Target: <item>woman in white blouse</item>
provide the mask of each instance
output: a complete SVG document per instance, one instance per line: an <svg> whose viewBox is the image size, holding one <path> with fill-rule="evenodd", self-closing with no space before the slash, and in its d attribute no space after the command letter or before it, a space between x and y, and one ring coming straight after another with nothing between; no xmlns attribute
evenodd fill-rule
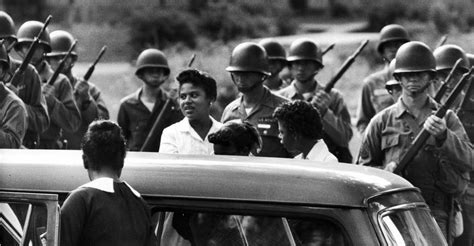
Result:
<svg viewBox="0 0 474 246"><path fill-rule="evenodd" d="M210 106L217 96L216 81L208 74L195 69L188 69L181 72L176 78L179 83L179 102L180 108L185 118L182 120L164 129L161 138L160 153L187 154L198 154L209 155L213 153L213 145L208 140L208 135L218 130L223 125L210 116Z"/></svg>

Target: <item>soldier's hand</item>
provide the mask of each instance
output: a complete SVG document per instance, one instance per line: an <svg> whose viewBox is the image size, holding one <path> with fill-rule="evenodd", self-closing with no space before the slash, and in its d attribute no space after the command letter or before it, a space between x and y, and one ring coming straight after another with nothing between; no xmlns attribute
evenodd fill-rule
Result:
<svg viewBox="0 0 474 246"><path fill-rule="evenodd" d="M311 102L312 105L316 107L319 111L321 115L321 117L324 116L328 109L329 108L330 96L329 94L322 90L321 90L316 93Z"/></svg>
<svg viewBox="0 0 474 246"><path fill-rule="evenodd" d="M43 93L45 97L48 107L52 107L54 105L55 95L55 87L46 83L46 84L43 85L42 90Z"/></svg>
<svg viewBox="0 0 474 246"><path fill-rule="evenodd" d="M9 89L17 95L19 95L19 89L11 83L7 83L6 85L8 89Z"/></svg>
<svg viewBox="0 0 474 246"><path fill-rule="evenodd" d="M424 124L424 128L432 135L439 139L443 139L446 137L446 133L447 129L446 122L444 118L440 118L434 115L430 115L427 119Z"/></svg>
<svg viewBox="0 0 474 246"><path fill-rule="evenodd" d="M390 172L392 172L392 174L398 165L396 162L392 161L386 165L383 170Z"/></svg>
<svg viewBox="0 0 474 246"><path fill-rule="evenodd" d="M75 94L77 100L81 102L87 102L91 100L90 98L89 89L89 85L86 81L80 80L76 83L74 90L74 94Z"/></svg>

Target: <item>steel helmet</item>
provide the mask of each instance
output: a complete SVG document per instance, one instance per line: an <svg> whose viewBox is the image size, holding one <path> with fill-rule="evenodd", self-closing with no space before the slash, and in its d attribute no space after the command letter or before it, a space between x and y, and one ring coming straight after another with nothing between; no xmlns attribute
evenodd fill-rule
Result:
<svg viewBox="0 0 474 246"><path fill-rule="evenodd" d="M137 59L136 65L137 67L135 74L138 75L141 70L145 68L161 68L165 69L165 75L169 75L170 71L170 70L167 59L164 53L157 49L151 48L145 50L141 52Z"/></svg>
<svg viewBox="0 0 474 246"><path fill-rule="evenodd" d="M4 45L4 40L0 41L0 62L4 67L4 72L5 72L9 69L10 65L9 55L8 54L6 49Z"/></svg>
<svg viewBox="0 0 474 246"><path fill-rule="evenodd" d="M267 53L268 59L272 59L279 60L286 62L286 52L283 46L278 42L272 39L268 38L260 41L259 44L260 45L264 48Z"/></svg>
<svg viewBox="0 0 474 246"><path fill-rule="evenodd" d="M469 69L470 62L469 61L464 50L460 47L456 45L448 44L450 45L443 45L437 48L433 53L436 60L436 70L440 70L451 69L453 68L457 60L461 58L462 60L460 64L459 63L459 68L465 72Z"/></svg>
<svg viewBox="0 0 474 246"><path fill-rule="evenodd" d="M17 35L18 42L15 46L16 49L18 49L22 43L29 42L33 42L35 38L39 33L43 27L44 24L40 22L36 21L28 21L24 23L23 23L18 30ZM50 39L48 28L46 28L46 29L42 34L39 40L40 40L39 43L44 45L46 54L47 53L51 52Z"/></svg>
<svg viewBox="0 0 474 246"><path fill-rule="evenodd" d="M468 54L466 55L470 63L471 68L473 65L474 67L474 54Z"/></svg>
<svg viewBox="0 0 474 246"><path fill-rule="evenodd" d="M417 41L412 41L402 45L398 50L396 54L395 69L393 74L396 74L410 72L424 72L422 71L435 72L436 70L436 61L430 48L425 44L421 42Z"/></svg>
<svg viewBox="0 0 474 246"><path fill-rule="evenodd" d="M245 42L236 46L232 52L229 65L226 69L229 72L257 72L269 76L270 74L268 70L268 59L267 54L265 50L262 46L255 43L249 42Z"/></svg>
<svg viewBox="0 0 474 246"><path fill-rule="evenodd" d="M49 57L54 56L66 55L73 44L75 40L73 36L68 32L60 30L55 31L51 32L50 36L51 46L51 52L45 55ZM76 50L75 46L70 55L77 56Z"/></svg>
<svg viewBox="0 0 474 246"><path fill-rule="evenodd" d="M322 53L321 51L315 42L311 41L312 40L301 38L303 39L298 39L292 42L287 59L288 62L291 62L301 60L311 60L316 62L323 67Z"/></svg>
<svg viewBox="0 0 474 246"><path fill-rule="evenodd" d="M408 33L404 27L400 25L396 24L391 24L383 27L380 32L380 38L379 42L377 46L377 51L382 54L382 48L384 43L395 41L400 41L409 42L410 40Z"/></svg>
<svg viewBox="0 0 474 246"><path fill-rule="evenodd" d="M6 12L2 11L0 11L0 38L11 38L16 40L16 36L15 27L13 20Z"/></svg>

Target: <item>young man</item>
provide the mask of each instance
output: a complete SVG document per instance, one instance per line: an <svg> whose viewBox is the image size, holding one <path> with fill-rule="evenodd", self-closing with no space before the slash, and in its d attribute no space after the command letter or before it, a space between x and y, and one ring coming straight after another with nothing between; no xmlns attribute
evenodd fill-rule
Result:
<svg viewBox="0 0 474 246"><path fill-rule="evenodd" d="M394 58L399 47L410 40L408 33L404 27L396 24L391 24L382 28L380 32L380 39L376 49L382 58L386 66L380 71L374 73L365 78L363 82L361 100L358 106L357 119L356 126L360 133L364 132L370 120L374 115L395 102L392 96L388 94L385 88L385 83L393 78L389 68L389 64Z"/></svg>
<svg viewBox="0 0 474 246"><path fill-rule="evenodd" d="M217 132L212 133L208 136L209 142L213 144L214 150L214 155L230 155L249 156L253 152L258 153L258 150L261 146L261 139L256 128L251 124L247 122L242 123L238 122L229 121L222 126Z"/></svg>
<svg viewBox="0 0 474 246"><path fill-rule="evenodd" d="M91 123L84 137L82 145L84 167L87 171L90 182L83 185L71 192L61 208L61 245L155 245L156 243L149 209L139 193L128 184L120 178L124 164L124 160L126 153L125 140L119 126L111 121L101 120Z"/></svg>
<svg viewBox="0 0 474 246"><path fill-rule="evenodd" d="M382 111L373 118L367 128L362 143L360 154L360 164L365 165L379 167L385 170L393 172L403 156L410 147L413 140L422 128L426 129L431 136L412 162L406 167L406 171L403 177L420 189L422 194L438 224L447 238L448 232L449 216L451 212L452 195L441 178L441 169L456 169L460 172L466 172L472 169L473 150L461 123L453 111L449 110L444 118L439 118L433 115L433 111L438 109L439 105L429 97L427 89L435 78L436 61L429 47L420 42L408 42L400 47L396 55L394 77L401 82L402 90L402 96L395 104Z"/></svg>
<svg viewBox="0 0 474 246"><path fill-rule="evenodd" d="M242 96L230 103L224 110L221 120L224 123L231 120L247 121L256 126L262 139L262 150L258 153L252 152L252 155L272 157L290 157L289 153L285 150L278 137L278 127L276 119L272 116L274 109L287 100L274 94L262 84L269 74L268 69L268 60L266 52L264 48L256 43L246 42L240 44L234 48L230 60L230 64L226 69L231 75L233 81Z"/></svg>
<svg viewBox="0 0 474 246"><path fill-rule="evenodd" d="M69 131L74 132L79 128L81 121L80 113L75 103L71 85L66 76L60 74L51 86L47 82L54 72L50 66L44 59L44 54L51 51L49 31L48 33L47 28L40 38L39 44L36 49L30 62L35 67L39 74L42 82L42 90L47 102L48 113L50 117L50 124L48 129L41 134L39 148L44 149L57 149L63 147L59 140L61 136L61 131ZM36 21L28 21L20 26L17 35L18 41L15 46L17 52L24 59L32 42L43 27L43 23Z"/></svg>
<svg viewBox="0 0 474 246"><path fill-rule="evenodd" d="M20 148L24 136L27 128L27 112L24 104L17 96L4 85L3 80L10 67L9 57L4 45L3 42L0 46L0 148Z"/></svg>
<svg viewBox="0 0 474 246"><path fill-rule="evenodd" d="M121 100L117 121L123 130L127 143L127 147L132 151L139 151L144 143L153 125L161 111L168 97L162 90L160 86L165 83L169 76L170 70L167 59L162 51L155 49L146 49L140 53L137 59L135 75L143 82L143 86L133 93L127 96ZM162 129L159 129L159 133L153 143L149 151L158 151L160 145L161 133L163 129L182 119L183 117L175 101L171 99L173 105L171 111L163 117L164 122Z"/></svg>
<svg viewBox="0 0 474 246"><path fill-rule="evenodd" d="M298 39L291 44L288 58L289 66L294 79L291 85L279 91L278 94L292 100L304 100L308 101L319 110L324 130L323 139L328 145L330 151L337 157L340 162L352 163L352 156L348 148L349 142L352 137L352 131L349 113L341 94L338 90L333 89L328 93L324 92L324 87L317 82L314 78L323 67L322 55L317 45L313 41L306 39Z"/></svg>
<svg viewBox="0 0 474 246"><path fill-rule="evenodd" d="M41 81L39 76L33 66L28 65L22 76L18 76L15 81L11 81L13 75L22 62L9 57L9 68L4 79L6 86L18 96L24 103L27 110L28 129L27 130L22 144L27 148L38 148L40 135L43 132L49 127L50 121L47 109L46 101L41 89ZM14 22L10 16L6 13L0 10L0 39L4 40L5 47L10 48L15 44L17 40Z"/></svg>
<svg viewBox="0 0 474 246"><path fill-rule="evenodd" d="M72 70L78 57L75 48L67 60L66 60L64 68L61 73L65 75L71 83L72 88L74 88L74 99L80 111L82 120L78 130L74 132L63 130L63 137L67 142L67 149L80 149L80 142L87 129L88 125L94 120L99 119L109 119L109 113L99 89L93 84L83 80L73 75ZM52 69L54 70L58 69L59 63L63 59L74 42L74 38L70 33L60 30L51 32L50 36L51 42L51 52L46 54L46 58Z"/></svg>
<svg viewBox="0 0 474 246"><path fill-rule="evenodd" d="M329 152L328 148L322 139L323 133L323 127L318 110L309 103L301 100L295 100L295 101L284 103L275 110L274 117L278 120L278 124L281 142L290 153L298 154L294 159L306 159L316 161L338 162L337 158Z"/></svg>
<svg viewBox="0 0 474 246"><path fill-rule="evenodd" d="M279 90L288 86L279 76L280 72L285 68L287 63L286 58L286 52L282 45L273 39L268 38L260 41L259 43L266 51L268 56L269 70L270 74L264 82L264 85L269 89L274 92Z"/></svg>

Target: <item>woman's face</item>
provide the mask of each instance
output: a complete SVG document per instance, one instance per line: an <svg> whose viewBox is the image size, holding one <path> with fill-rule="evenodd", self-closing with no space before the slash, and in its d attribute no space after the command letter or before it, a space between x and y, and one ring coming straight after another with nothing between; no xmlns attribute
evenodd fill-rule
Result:
<svg viewBox="0 0 474 246"><path fill-rule="evenodd" d="M191 120L201 120L208 119L211 105L212 99L208 98L203 88L194 85L190 83L185 83L180 86L179 95L179 102L180 108L184 116Z"/></svg>

